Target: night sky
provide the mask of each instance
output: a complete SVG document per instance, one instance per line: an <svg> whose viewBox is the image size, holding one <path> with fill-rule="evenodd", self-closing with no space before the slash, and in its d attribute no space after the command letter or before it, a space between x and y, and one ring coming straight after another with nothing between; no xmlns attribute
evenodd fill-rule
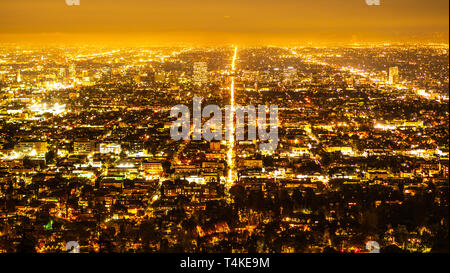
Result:
<svg viewBox="0 0 450 273"><path fill-rule="evenodd" d="M128 41L160 40L169 41L203 41L219 43L237 41L245 43L309 41L314 42L412 41L448 41L449 0L381 0L381 6L369 6L362 0L229 0L225 1L203 0L81 0L81 6L68 7L64 0L0 0L0 41L23 39L37 40L52 37L77 40L104 39L114 40L123 36Z"/></svg>

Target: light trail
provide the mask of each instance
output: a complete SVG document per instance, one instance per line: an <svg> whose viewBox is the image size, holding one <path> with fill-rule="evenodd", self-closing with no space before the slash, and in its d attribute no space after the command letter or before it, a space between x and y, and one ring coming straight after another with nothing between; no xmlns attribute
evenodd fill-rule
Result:
<svg viewBox="0 0 450 273"><path fill-rule="evenodd" d="M230 113L229 122L231 122L228 127L229 129L230 127L228 141L227 161L228 167L227 188L231 187L235 182L237 178L235 158L236 158L235 149L236 145L235 140L235 119L234 121L236 109L235 98L235 76L234 74L236 70L237 52L237 46L234 49L234 54L231 67L231 74L230 97L230 105L231 109Z"/></svg>

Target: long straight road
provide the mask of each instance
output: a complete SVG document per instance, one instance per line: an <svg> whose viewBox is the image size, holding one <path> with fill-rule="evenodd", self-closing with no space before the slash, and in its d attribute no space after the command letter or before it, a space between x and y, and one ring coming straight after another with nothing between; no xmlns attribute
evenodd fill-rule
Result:
<svg viewBox="0 0 450 273"><path fill-rule="evenodd" d="M228 167L227 188L229 188L235 183L237 178L236 163L236 154L235 149L236 145L235 136L236 129L235 118L236 109L235 96L235 73L236 69L237 53L238 49L236 46L234 49L234 54L231 67L231 74L230 97L230 108L231 106L230 116L227 121L232 124L228 124L229 128L230 128L229 132L228 141L227 161Z"/></svg>

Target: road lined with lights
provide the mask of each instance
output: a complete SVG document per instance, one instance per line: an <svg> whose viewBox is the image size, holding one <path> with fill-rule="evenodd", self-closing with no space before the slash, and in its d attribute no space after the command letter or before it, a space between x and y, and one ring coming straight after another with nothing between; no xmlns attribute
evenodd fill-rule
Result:
<svg viewBox="0 0 450 273"><path fill-rule="evenodd" d="M235 119L236 106L235 101L235 76L237 56L237 52L238 48L236 46L234 49L234 54L231 67L231 74L230 97L230 108L231 106L230 116L228 120L232 124L228 124L228 128L230 128L229 133L228 142L227 161L228 167L227 188L231 187L235 182L237 178L236 169L236 156L235 149L236 145L235 140L235 132L236 128Z"/></svg>

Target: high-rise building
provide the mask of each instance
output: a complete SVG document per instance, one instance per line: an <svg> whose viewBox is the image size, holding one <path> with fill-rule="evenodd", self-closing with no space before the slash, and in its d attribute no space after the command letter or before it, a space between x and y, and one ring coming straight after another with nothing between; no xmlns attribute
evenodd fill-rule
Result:
<svg viewBox="0 0 450 273"><path fill-rule="evenodd" d="M112 71L111 67L103 67L102 70L102 77L104 81L109 82L112 80Z"/></svg>
<svg viewBox="0 0 450 273"><path fill-rule="evenodd" d="M21 70L18 70L17 73L17 81L19 84L22 80L21 74Z"/></svg>
<svg viewBox="0 0 450 273"><path fill-rule="evenodd" d="M59 68L58 72L58 76L60 79L64 79L66 75L66 69L64 68Z"/></svg>
<svg viewBox="0 0 450 273"><path fill-rule="evenodd" d="M72 77L76 77L76 68L74 64L72 64L69 66L68 73L69 71L69 76Z"/></svg>
<svg viewBox="0 0 450 273"><path fill-rule="evenodd" d="M297 70L297 69L293 67L288 67L284 69L284 81L287 82L291 83L297 80L297 75L298 77Z"/></svg>
<svg viewBox="0 0 450 273"><path fill-rule="evenodd" d="M194 64L194 75L193 73L194 83L197 85L204 85L208 83L208 70L207 63L205 62L197 62L195 63Z"/></svg>
<svg viewBox="0 0 450 273"><path fill-rule="evenodd" d="M389 84L395 84L399 83L399 71L398 67L391 67L389 70Z"/></svg>

